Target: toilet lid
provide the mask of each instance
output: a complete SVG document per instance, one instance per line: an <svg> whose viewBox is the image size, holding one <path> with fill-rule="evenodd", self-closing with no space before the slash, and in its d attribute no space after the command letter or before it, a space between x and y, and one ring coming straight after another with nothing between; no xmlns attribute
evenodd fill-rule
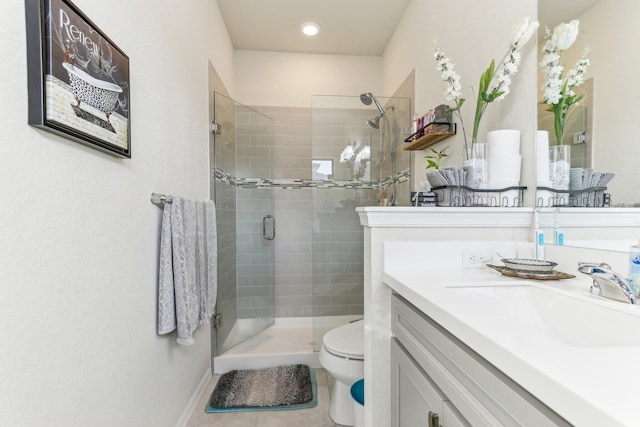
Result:
<svg viewBox="0 0 640 427"><path fill-rule="evenodd" d="M364 322L361 320L356 322L347 324L333 329L326 333L323 338L323 344L328 351L335 355L346 358L364 360Z"/></svg>

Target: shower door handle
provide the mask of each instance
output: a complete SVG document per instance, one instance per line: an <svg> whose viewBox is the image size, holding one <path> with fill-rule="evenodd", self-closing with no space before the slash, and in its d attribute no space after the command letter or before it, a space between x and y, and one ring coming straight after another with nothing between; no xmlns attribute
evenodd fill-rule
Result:
<svg viewBox="0 0 640 427"><path fill-rule="evenodd" d="M276 223L275 218L271 215L266 215L263 219L263 238L266 240L271 240L275 239L276 235ZM271 230L271 234L267 235L267 220L271 220L272 225Z"/></svg>

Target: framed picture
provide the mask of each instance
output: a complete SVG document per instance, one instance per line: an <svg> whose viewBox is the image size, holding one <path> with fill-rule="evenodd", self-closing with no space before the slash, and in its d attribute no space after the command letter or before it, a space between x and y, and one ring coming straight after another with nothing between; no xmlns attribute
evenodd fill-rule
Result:
<svg viewBox="0 0 640 427"><path fill-rule="evenodd" d="M118 156L131 158L129 59L108 37L69 0L25 0L26 12L29 107L29 124Z"/></svg>

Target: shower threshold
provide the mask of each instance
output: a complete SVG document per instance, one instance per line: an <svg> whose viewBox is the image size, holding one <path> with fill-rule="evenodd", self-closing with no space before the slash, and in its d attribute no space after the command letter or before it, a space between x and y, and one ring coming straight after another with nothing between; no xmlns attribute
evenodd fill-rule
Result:
<svg viewBox="0 0 640 427"><path fill-rule="evenodd" d="M314 350L314 339L321 342L323 334L331 329L362 317L363 316L323 316L315 317L276 318L274 324L252 337L233 347L214 359L214 373L223 373L237 369L256 369L291 364L305 364L313 368L321 368L318 358L318 352ZM315 325L315 338L314 335L314 321Z"/></svg>
<svg viewBox="0 0 640 427"><path fill-rule="evenodd" d="M306 364L313 368L320 368L321 366L318 361L318 353L313 351L313 317L297 318L276 318L274 324L252 337L233 347L214 359L214 365L215 373L222 373L237 369L256 369L291 364Z"/></svg>

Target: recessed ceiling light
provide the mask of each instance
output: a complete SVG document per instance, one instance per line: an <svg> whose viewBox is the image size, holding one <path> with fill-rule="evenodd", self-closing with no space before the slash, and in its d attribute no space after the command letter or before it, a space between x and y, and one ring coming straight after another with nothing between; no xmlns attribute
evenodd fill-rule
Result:
<svg viewBox="0 0 640 427"><path fill-rule="evenodd" d="M312 22L308 22L301 25L301 31L306 35L311 37L316 35L319 31L319 26L316 24Z"/></svg>

